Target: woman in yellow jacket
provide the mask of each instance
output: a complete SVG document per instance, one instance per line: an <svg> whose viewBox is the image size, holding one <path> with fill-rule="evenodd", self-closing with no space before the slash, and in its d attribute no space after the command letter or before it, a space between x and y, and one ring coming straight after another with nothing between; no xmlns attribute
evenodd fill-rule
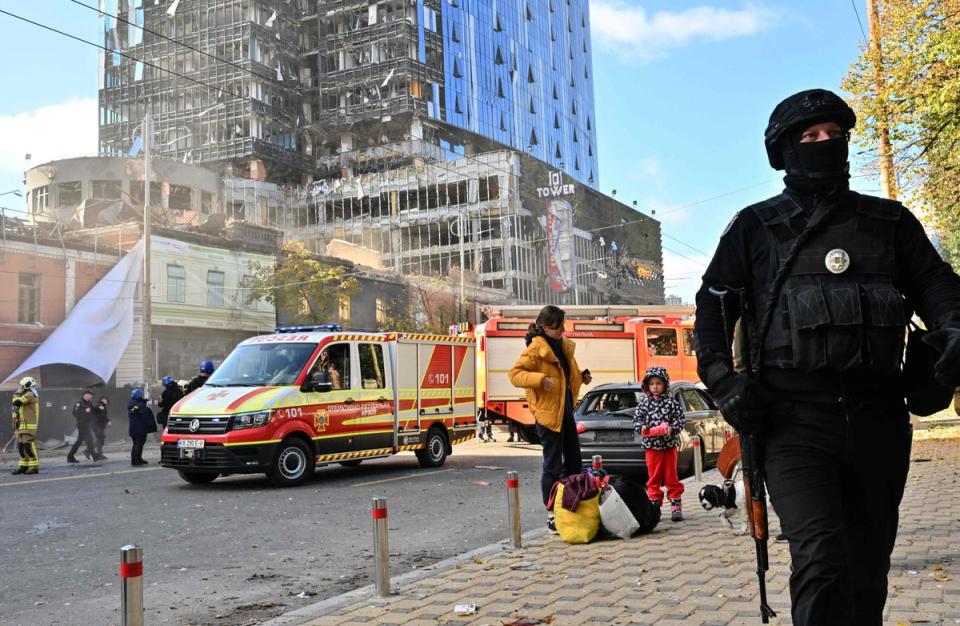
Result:
<svg viewBox="0 0 960 626"><path fill-rule="evenodd" d="M512 385L525 389L529 408L536 420L536 428L543 448L543 464L541 487L543 500L546 505L554 483L562 477L579 473L582 465L579 441L573 414L573 407L581 386L591 382L590 371L579 369L574 355L575 343L563 337L565 312L556 306L548 305L542 309L525 338L527 346L508 374ZM553 519L548 510L548 529L554 530Z"/></svg>

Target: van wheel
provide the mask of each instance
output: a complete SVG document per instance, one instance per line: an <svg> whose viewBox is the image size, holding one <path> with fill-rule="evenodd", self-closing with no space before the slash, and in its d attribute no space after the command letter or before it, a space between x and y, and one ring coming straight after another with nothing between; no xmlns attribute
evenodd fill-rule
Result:
<svg viewBox="0 0 960 626"><path fill-rule="evenodd" d="M280 443L268 474L270 480L276 487L287 487L299 485L307 480L313 475L315 464L315 456L306 443L296 438L291 438Z"/></svg>
<svg viewBox="0 0 960 626"><path fill-rule="evenodd" d="M362 459L353 459L339 462L340 465L346 467L355 467L361 464Z"/></svg>
<svg viewBox="0 0 960 626"><path fill-rule="evenodd" d="M519 434L524 441L530 444L540 444L540 438L537 432L535 425L530 425L518 424Z"/></svg>
<svg viewBox="0 0 960 626"><path fill-rule="evenodd" d="M178 473L182 480L191 484L208 484L214 481L219 475L218 473L202 472L178 470Z"/></svg>
<svg viewBox="0 0 960 626"><path fill-rule="evenodd" d="M417 450L415 453L421 467L430 468L442 466L446 460L447 454L447 440L443 431L439 428L435 427L431 427L428 431L425 443L425 448L421 450Z"/></svg>

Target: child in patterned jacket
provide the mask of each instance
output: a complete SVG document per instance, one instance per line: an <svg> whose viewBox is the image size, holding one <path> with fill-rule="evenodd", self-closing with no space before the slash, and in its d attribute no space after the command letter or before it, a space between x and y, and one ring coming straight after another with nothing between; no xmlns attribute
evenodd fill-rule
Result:
<svg viewBox="0 0 960 626"><path fill-rule="evenodd" d="M685 421L683 410L677 401L669 396L669 375L664 367L651 367L645 374L642 383L645 394L635 409L634 418L635 430L642 434L648 478L646 487L648 498L658 506L662 505L664 486L671 505L671 521L676 522L683 521L681 498L684 488L677 475L677 451L679 434L683 430Z"/></svg>

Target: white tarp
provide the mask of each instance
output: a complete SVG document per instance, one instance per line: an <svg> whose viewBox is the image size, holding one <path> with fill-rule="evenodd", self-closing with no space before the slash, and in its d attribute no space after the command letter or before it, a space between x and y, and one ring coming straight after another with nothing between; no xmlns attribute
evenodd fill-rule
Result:
<svg viewBox="0 0 960 626"><path fill-rule="evenodd" d="M58 327L4 382L15 379L26 371L46 365L59 364L70 364L84 368L98 376L105 382L109 380L128 345L133 333L133 308L136 289L142 275L143 247L141 242L124 257L81 299Z"/></svg>

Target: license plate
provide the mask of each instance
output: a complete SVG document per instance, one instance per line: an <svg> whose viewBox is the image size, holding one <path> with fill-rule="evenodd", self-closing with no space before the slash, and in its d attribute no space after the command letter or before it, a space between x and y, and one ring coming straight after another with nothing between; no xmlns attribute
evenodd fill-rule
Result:
<svg viewBox="0 0 960 626"><path fill-rule="evenodd" d="M205 440L193 439L179 439L177 442L177 447L183 449L199 449L204 448Z"/></svg>
<svg viewBox="0 0 960 626"><path fill-rule="evenodd" d="M634 440L634 433L631 431L596 431L596 441L605 442L628 442Z"/></svg>

